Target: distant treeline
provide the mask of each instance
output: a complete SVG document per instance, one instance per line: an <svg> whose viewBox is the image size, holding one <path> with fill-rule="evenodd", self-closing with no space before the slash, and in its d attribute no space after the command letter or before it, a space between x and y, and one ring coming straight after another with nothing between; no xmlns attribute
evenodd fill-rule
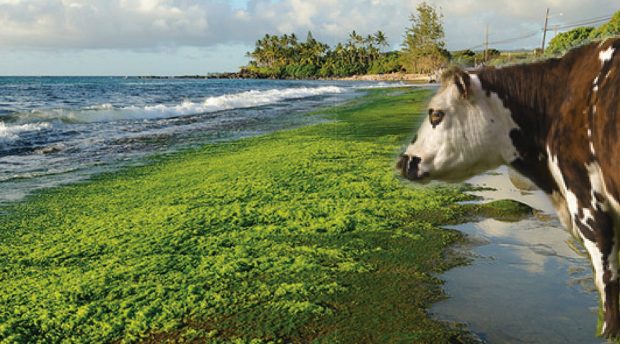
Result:
<svg viewBox="0 0 620 344"><path fill-rule="evenodd" d="M339 43L333 48L315 39L310 31L303 42L295 34L271 35L267 34L256 42L255 49L247 54L250 59L249 65L242 68L240 72L224 75L224 77L297 79L344 77L358 75L403 72L418 74L431 74L449 64L473 67L480 64L497 65L533 61L543 55L551 56L562 54L571 48L591 41L620 34L620 11L616 12L609 22L597 28L591 27L579 27L556 35L550 42L544 53L539 49L531 51L503 52L496 49L481 51L463 50L450 52L445 49L444 34L442 22L443 16L432 6L422 2L417 8L417 12L410 16L411 27L406 28L401 50L395 51L386 51L390 46L384 33L380 31L364 36L352 31L345 42Z"/></svg>
<svg viewBox="0 0 620 344"><path fill-rule="evenodd" d="M550 55L554 55L561 54L572 48L589 42L595 40L603 39L609 37L615 36L620 34L620 11L617 11L608 22L597 28L588 26L578 27L568 31L557 34L549 43L549 44L545 50L545 54Z"/></svg>
<svg viewBox="0 0 620 344"><path fill-rule="evenodd" d="M417 8L417 13L410 16L411 27L407 28L401 51L386 51L390 46L385 35L382 31L363 36L354 31L350 33L346 42L337 44L334 48L315 39L310 31L302 42L295 34L267 35L257 41L254 50L247 55L251 60L248 66L242 68L239 74L243 76L279 78L318 78L341 77L369 74L382 74L396 72L423 73L432 73L449 59L450 55L445 48L443 26L441 22L442 15L433 7L423 1Z"/></svg>
<svg viewBox="0 0 620 344"><path fill-rule="evenodd" d="M341 77L364 74L380 74L400 71L402 67L399 61L399 52L384 52L388 45L386 36L380 31L364 37L353 31L345 43L338 43L332 50L326 43L318 42L309 31L305 40L301 42L295 34L273 35L268 34L257 41L254 51L247 53L252 62L244 69L247 73L276 78L314 78Z"/></svg>

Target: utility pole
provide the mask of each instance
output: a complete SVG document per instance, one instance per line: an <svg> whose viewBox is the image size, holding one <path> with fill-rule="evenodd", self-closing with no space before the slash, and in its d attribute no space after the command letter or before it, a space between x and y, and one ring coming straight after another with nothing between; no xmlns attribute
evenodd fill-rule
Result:
<svg viewBox="0 0 620 344"><path fill-rule="evenodd" d="M544 25L542 42L541 47L541 54L543 54L544 53L545 45L546 34L547 30L549 15L549 8L546 9L545 21Z"/></svg>
<svg viewBox="0 0 620 344"><path fill-rule="evenodd" d="M488 38L489 30L489 26L487 23L486 27L485 36L485 40L484 47L485 45L484 54L484 62L485 64L488 60L488 47L489 43Z"/></svg>

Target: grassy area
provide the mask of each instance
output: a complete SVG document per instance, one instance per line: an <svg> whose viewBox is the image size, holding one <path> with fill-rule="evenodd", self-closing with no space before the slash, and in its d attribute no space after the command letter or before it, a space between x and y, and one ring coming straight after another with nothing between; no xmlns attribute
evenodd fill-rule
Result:
<svg viewBox="0 0 620 344"><path fill-rule="evenodd" d="M0 209L0 339L4 342L215 342L314 342L318 343L405 342L438 343L458 340L461 334L427 317L426 307L443 296L436 274L458 263L444 257L444 249L461 238L457 232L441 229L440 224L458 222L481 209L454 203L469 198L459 186L422 188L400 181L394 170L395 157L411 133L430 91L381 90L341 107L323 111L323 115L334 121L274 134L215 145L154 160L150 165L99 176L87 182L43 192Z"/></svg>

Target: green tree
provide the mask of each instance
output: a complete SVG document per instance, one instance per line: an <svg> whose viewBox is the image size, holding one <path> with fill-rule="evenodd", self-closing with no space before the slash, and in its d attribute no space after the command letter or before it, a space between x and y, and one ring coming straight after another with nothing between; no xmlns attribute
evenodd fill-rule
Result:
<svg viewBox="0 0 620 344"><path fill-rule="evenodd" d="M363 44L364 38L360 35L354 30L350 33L349 38L349 42L354 46L357 48Z"/></svg>
<svg viewBox="0 0 620 344"><path fill-rule="evenodd" d="M318 66L329 48L329 46L316 40L313 36L310 30L307 35L307 39L301 46L299 53L300 58L302 64L312 64Z"/></svg>
<svg viewBox="0 0 620 344"><path fill-rule="evenodd" d="M467 50L461 50L452 52L452 55L451 62L457 65L468 67L473 67L475 64L475 59L476 53L469 49L465 49Z"/></svg>
<svg viewBox="0 0 620 344"><path fill-rule="evenodd" d="M590 34L590 38L595 39L611 37L620 34L620 11L615 12L610 21L605 24L594 30Z"/></svg>
<svg viewBox="0 0 620 344"><path fill-rule="evenodd" d="M382 31L378 31L374 34L374 38L375 42L381 51L382 51L388 47L389 47L389 44L386 36Z"/></svg>
<svg viewBox="0 0 620 344"><path fill-rule="evenodd" d="M569 31L560 33L555 36L549 43L549 44L545 50L545 53L550 55L561 54L572 48L588 42L594 29L593 27L578 27Z"/></svg>
<svg viewBox="0 0 620 344"><path fill-rule="evenodd" d="M305 42L300 42L295 34L271 35L267 34L262 38L256 41L255 50L246 54L250 59L249 65L242 69L251 75L266 78L297 78L340 77L365 74L371 71L375 73L384 73L402 70L398 59L400 54L391 52L386 53L382 51L389 46L385 34L380 31L370 35L363 36L354 31L349 36L346 44L338 43L333 50L327 45L314 38L312 32L308 32Z"/></svg>
<svg viewBox="0 0 620 344"><path fill-rule="evenodd" d="M402 58L402 63L404 67L408 72L419 73L432 73L447 62L447 56L445 48L444 33L442 21L443 15L432 6L423 1L417 8L417 13L410 16L411 27L407 29L405 38L403 43Z"/></svg>

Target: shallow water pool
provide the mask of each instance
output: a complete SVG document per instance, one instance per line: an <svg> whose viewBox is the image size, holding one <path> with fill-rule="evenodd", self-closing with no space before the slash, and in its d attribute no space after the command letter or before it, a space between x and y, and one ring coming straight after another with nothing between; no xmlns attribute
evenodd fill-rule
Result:
<svg viewBox="0 0 620 344"><path fill-rule="evenodd" d="M580 246L560 225L546 196L540 191L520 191L513 187L505 168L492 173L469 180L473 184L497 189L477 193L487 201L497 199L515 199L540 210L542 215L509 224L491 219L451 227L466 233L471 241L457 250L472 257L471 264L450 270L440 276L445 282L444 290L450 298L436 304L430 311L436 318L453 322L463 323L484 341L491 343L600 343L605 342L596 336L598 296L591 278L591 267Z"/></svg>

